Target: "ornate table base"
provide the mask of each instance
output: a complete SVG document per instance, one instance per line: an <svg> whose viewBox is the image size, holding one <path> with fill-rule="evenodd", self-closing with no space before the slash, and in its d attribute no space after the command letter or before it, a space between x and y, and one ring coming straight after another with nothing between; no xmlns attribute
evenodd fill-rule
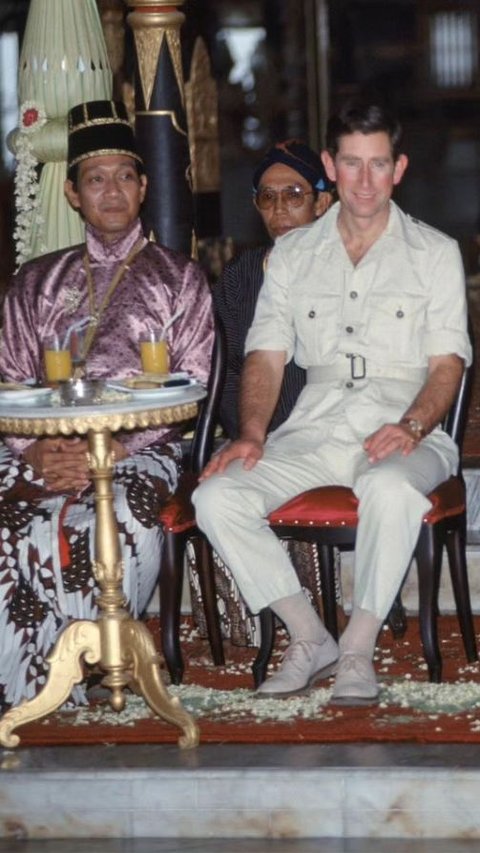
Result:
<svg viewBox="0 0 480 853"><path fill-rule="evenodd" d="M178 742L182 748L195 747L198 742L198 729L194 720L184 709L178 699L170 696L164 685L160 668L161 661L146 625L131 618L125 608L125 599L122 588L123 571L116 520L113 507L112 478L114 459L109 428L90 429L88 433L90 469L95 486L96 512L96 559L93 565L94 574L101 590L98 602L100 613L97 622L84 620L72 622L62 633L49 657L50 671L45 686L37 696L8 711L0 720L0 743L7 747L15 747L21 739L11 732L19 726L53 712L66 701L74 685L84 679L82 660L91 665L96 664L106 673L101 683L111 689L110 704L114 710L121 711L125 704L124 688L128 685L141 694L155 713L184 731Z"/></svg>

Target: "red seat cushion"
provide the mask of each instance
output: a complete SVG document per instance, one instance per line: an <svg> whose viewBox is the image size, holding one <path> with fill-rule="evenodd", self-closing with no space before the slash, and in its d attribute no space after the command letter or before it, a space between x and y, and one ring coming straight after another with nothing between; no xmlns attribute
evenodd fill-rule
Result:
<svg viewBox="0 0 480 853"><path fill-rule="evenodd" d="M466 510L466 500L465 487L463 482L458 476L453 476L441 484L432 492L428 496L432 503L432 507L424 519L425 523L433 524L445 518L452 517L460 514Z"/></svg>
<svg viewBox="0 0 480 853"><path fill-rule="evenodd" d="M350 488L339 486L326 486L306 491L284 504L269 515L268 519L271 524L278 525L321 526L342 526L355 527L359 521L357 513L358 501L353 492Z"/></svg>
<svg viewBox="0 0 480 853"><path fill-rule="evenodd" d="M176 492L168 499L162 507L159 514L159 520L163 527L167 530L174 533L180 533L196 526L194 508L191 502L191 496L198 483L198 477L190 472L184 472L180 477Z"/></svg>
<svg viewBox="0 0 480 853"><path fill-rule="evenodd" d="M343 486L326 486L303 492L271 513L268 518L271 524L281 526L356 527L358 523L358 501L351 489ZM191 496L198 482L196 475L185 471L181 476L176 492L166 501L159 514L159 522L170 532L181 532L195 527L195 516ZM433 506L423 520L427 523L433 524L444 518L460 514L465 510L465 490L462 481L457 477L452 477L428 495Z"/></svg>
<svg viewBox="0 0 480 853"><path fill-rule="evenodd" d="M358 523L358 500L350 488L339 486L325 486L303 492L271 513L268 518L270 523L277 526L297 526L323 527L356 527ZM463 482L455 475L443 483L428 496L433 506L424 519L425 523L433 524L444 518L460 514L465 510L465 491Z"/></svg>

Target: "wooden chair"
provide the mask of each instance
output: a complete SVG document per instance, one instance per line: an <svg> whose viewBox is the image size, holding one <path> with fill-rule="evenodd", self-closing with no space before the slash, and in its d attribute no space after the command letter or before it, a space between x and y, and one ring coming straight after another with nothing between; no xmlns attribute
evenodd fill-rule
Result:
<svg viewBox="0 0 480 853"><path fill-rule="evenodd" d="M437 487L429 496L433 506L424 519L414 555L418 572L420 630L430 681L441 682L442 664L437 631L438 597L443 549L446 545L449 566L457 613L467 659L470 663L478 659L471 607L466 560L466 493L460 465L458 473ZM270 514L269 521L274 532L281 538L303 539L317 544L320 557L324 617L326 626L334 637L338 637L336 613L333 546L353 548L355 544L358 501L351 489L338 486L329 486L309 490L294 498ZM457 398L445 420L444 428L458 444L460 455L466 425L472 380L472 367L465 370ZM252 668L257 687L265 679L267 666L274 640L275 622L272 610L267 608L260 614L262 631L261 646Z"/></svg>
<svg viewBox="0 0 480 853"><path fill-rule="evenodd" d="M217 666L225 663L216 598L211 549L196 525L191 496L198 482L198 476L212 454L217 415L226 369L226 342L223 326L217 323L211 370L208 385L208 393L202 404L195 428L188 460L188 469L181 475L177 490L161 509L159 520L164 529L164 543L161 558L159 581L160 597L160 623L162 651L172 682L177 685L182 682L184 667L180 644L181 599L183 586L185 550L187 541L191 540L195 550L208 634L213 660Z"/></svg>

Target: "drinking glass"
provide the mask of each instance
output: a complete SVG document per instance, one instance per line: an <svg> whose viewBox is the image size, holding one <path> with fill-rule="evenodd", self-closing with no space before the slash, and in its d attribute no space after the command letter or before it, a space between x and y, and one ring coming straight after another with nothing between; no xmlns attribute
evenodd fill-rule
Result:
<svg viewBox="0 0 480 853"><path fill-rule="evenodd" d="M70 350L73 372L75 376L85 375L85 345L86 329L84 328L71 330L70 339Z"/></svg>
<svg viewBox="0 0 480 853"><path fill-rule="evenodd" d="M140 350L143 372L158 374L168 373L169 369L169 355L167 342L164 338L162 329L150 329L140 334Z"/></svg>
<svg viewBox="0 0 480 853"><path fill-rule="evenodd" d="M70 379L72 375L72 362L70 349L64 347L60 338L58 335L53 335L46 338L43 343L43 350L46 378L48 383L56 383L60 381Z"/></svg>

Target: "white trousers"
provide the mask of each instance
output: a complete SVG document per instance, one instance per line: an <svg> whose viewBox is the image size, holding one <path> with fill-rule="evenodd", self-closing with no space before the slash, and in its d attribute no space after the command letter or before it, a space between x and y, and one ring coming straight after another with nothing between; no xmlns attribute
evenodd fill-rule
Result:
<svg viewBox="0 0 480 853"><path fill-rule="evenodd" d="M334 430L330 439L314 452L302 454L282 451L280 441L270 448L267 442L263 457L251 471L245 471L241 460L234 461L223 474L214 475L199 486L193 496L199 527L205 532L214 548L230 568L250 609L254 613L277 600L296 593L301 589L289 556L265 520L270 512L301 492L318 486L335 484L352 487L359 500L359 520L356 539L353 604L383 619L387 616L409 566L424 516L432 506L425 495L456 471L458 462L457 448L448 436L439 432L429 436L408 456L395 455L372 465L348 425L344 424Z"/></svg>

